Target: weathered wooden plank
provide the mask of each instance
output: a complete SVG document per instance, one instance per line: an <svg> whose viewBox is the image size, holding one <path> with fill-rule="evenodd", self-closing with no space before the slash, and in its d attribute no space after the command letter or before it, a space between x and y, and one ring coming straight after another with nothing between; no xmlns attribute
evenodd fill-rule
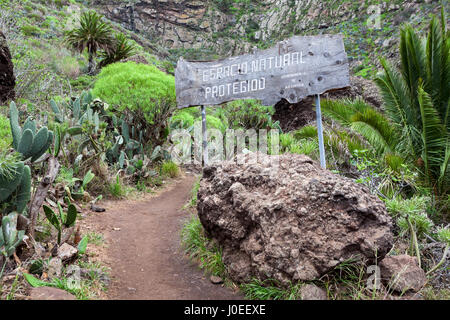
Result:
<svg viewBox="0 0 450 320"><path fill-rule="evenodd" d="M226 102L239 99L259 99L265 105L273 105L283 98L294 104L307 96L323 93L327 91L350 86L348 61L344 46L342 35L321 35L319 36L295 36L289 39L278 43L275 47L262 51L257 51L253 53L210 62L189 62L180 57L175 73L178 108L202 105L217 105Z"/></svg>

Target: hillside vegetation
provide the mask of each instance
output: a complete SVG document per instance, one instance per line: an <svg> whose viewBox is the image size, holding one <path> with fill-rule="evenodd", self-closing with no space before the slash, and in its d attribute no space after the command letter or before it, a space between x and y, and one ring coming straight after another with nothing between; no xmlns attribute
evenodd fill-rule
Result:
<svg viewBox="0 0 450 320"><path fill-rule="evenodd" d="M450 159L449 120L450 98L450 33L448 29L448 5L446 1L294 1L248 0L206 1L152 1L0 0L0 30L5 34L12 57L16 79L16 98L0 107L0 299L13 299L28 294L30 287L51 286L69 291L79 299L97 298L105 286L98 276L83 281L80 288L71 289L69 267L75 265L92 270L102 269L90 260L89 250L102 237L78 228L86 212L100 210L102 198L123 199L154 192L168 181L179 177L183 171L172 157L173 133L182 128L191 133L200 132L201 116L199 108L176 109L174 70L178 57L197 60L218 58L251 51L254 47L267 48L292 35L314 35L326 33L343 33L352 75L364 77L376 86L381 106L375 106L361 97L324 100L323 105L327 169L364 185L384 202L394 222L395 245L390 254L408 254L415 257L429 279L420 292L427 299L449 298L449 279ZM272 129L278 133L281 153L301 154L319 160L316 123L312 119L304 126L284 131L274 117L276 106L264 106L257 100L245 100L208 108L207 126L225 134L228 129ZM231 285L219 248L208 239L195 212L197 184L190 205L193 215L181 231L185 250L206 270ZM319 284L335 299L381 299L391 293L364 291L363 266L346 261ZM292 283L288 290L274 282L262 283L255 280L240 286L247 297L258 299L297 299L300 283ZM78 252L70 262L65 261L59 277L48 278L50 254L67 243ZM24 246L26 237L36 239L38 251ZM25 273L14 273L19 265ZM269 145L276 143L271 136Z"/></svg>

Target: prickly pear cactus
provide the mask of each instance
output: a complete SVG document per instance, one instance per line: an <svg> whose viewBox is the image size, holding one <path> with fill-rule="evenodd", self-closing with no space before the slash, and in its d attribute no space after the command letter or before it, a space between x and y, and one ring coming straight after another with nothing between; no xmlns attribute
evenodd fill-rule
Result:
<svg viewBox="0 0 450 320"><path fill-rule="evenodd" d="M24 124L23 128L20 127L19 120L19 113L15 103L11 101L10 110L10 122L13 139L13 146L16 151L22 154L22 159L26 160L31 158L31 162L38 160L49 148L53 142L54 134L46 127L42 127L38 132L37 129L36 122L30 117L28 117Z"/></svg>
<svg viewBox="0 0 450 320"><path fill-rule="evenodd" d="M14 211L23 214L28 203L31 197L31 172L30 167L26 165L22 162L18 162L13 174L6 176L0 174L0 208L4 212L10 212Z"/></svg>
<svg viewBox="0 0 450 320"><path fill-rule="evenodd" d="M2 218L2 222L0 228L0 253L6 257L9 257L13 255L17 247L22 241L24 237L25 231L17 231L17 223L18 213L14 212Z"/></svg>

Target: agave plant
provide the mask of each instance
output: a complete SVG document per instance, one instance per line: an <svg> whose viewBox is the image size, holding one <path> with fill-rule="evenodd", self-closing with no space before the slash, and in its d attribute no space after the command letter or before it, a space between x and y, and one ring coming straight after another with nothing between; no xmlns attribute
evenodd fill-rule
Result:
<svg viewBox="0 0 450 320"><path fill-rule="evenodd" d="M381 90L387 115L393 125L395 132L399 137L396 149L406 157L412 157L421 173L427 185L432 188L435 195L439 196L447 194L450 183L450 179L448 163L450 158L449 121L450 87L450 33L446 31L445 16L442 8L441 15L441 24L436 17L432 17L426 39L421 39L411 26L407 25L401 30L400 53L401 59L400 70L396 69L384 59L380 60L385 73L375 80Z"/></svg>
<svg viewBox="0 0 450 320"><path fill-rule="evenodd" d="M87 11L82 14L80 20L80 27L67 32L65 40L69 45L80 52L80 53L87 49L89 57L89 74L94 73L94 58L99 50L104 50L109 52L114 42L112 35L112 29L110 25L102 21L102 16L98 15L95 11Z"/></svg>

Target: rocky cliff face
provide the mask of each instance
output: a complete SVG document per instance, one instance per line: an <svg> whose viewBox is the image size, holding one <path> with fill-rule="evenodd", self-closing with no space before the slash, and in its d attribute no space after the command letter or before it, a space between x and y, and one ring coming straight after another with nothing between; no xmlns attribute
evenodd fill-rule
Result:
<svg viewBox="0 0 450 320"><path fill-rule="evenodd" d="M374 49L393 46L396 42L389 40L397 30L401 22L410 22L418 26L429 21L424 18L431 12L439 12L439 4L435 1L393 0L388 3L372 0L354 0L350 1L336 0L325 1L313 0L265 0L251 1L211 0L207 1L187 0L131 0L127 1L109 0L95 0L94 5L111 19L120 23L129 29L143 34L169 49L190 48L212 48L221 55L237 54L250 50L253 46L268 47L278 40L295 34L344 33L347 37L347 44L350 55L363 60Z"/></svg>
<svg viewBox="0 0 450 320"><path fill-rule="evenodd" d="M15 84L15 78L13 70L13 65L10 52L6 42L6 38L0 29L0 102L4 102L10 99L14 99L15 95L15 90L14 92Z"/></svg>

